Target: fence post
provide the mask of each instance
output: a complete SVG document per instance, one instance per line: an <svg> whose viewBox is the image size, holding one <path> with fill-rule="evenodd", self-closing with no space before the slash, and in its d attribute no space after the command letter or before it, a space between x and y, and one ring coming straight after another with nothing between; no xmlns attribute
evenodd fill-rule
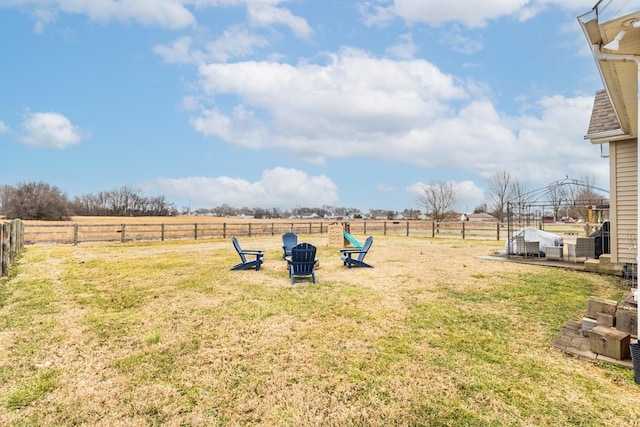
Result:
<svg viewBox="0 0 640 427"><path fill-rule="evenodd" d="M0 224L0 262L0 277L8 276L8 269L10 261L9 258L9 242L8 223L5 222Z"/></svg>
<svg viewBox="0 0 640 427"><path fill-rule="evenodd" d="M462 221L462 228L461 232L463 241L465 238L465 233L466 229L465 227L465 223L466 222Z"/></svg>
<svg viewBox="0 0 640 427"><path fill-rule="evenodd" d="M165 235L165 225L163 222L161 225L161 241L164 241Z"/></svg>
<svg viewBox="0 0 640 427"><path fill-rule="evenodd" d="M251 236L251 230L252 232L251 227L251 223L249 223L248 226L248 234L250 238Z"/></svg>
<svg viewBox="0 0 640 427"><path fill-rule="evenodd" d="M274 236L275 234L275 227L273 222L272 221L271 228L271 235Z"/></svg>
<svg viewBox="0 0 640 427"><path fill-rule="evenodd" d="M364 232L362 233L366 235L367 233L367 226L366 228L367 224L366 221L363 221L363 226Z"/></svg>
<svg viewBox="0 0 640 427"><path fill-rule="evenodd" d="M125 224L121 224L121 242L123 242L124 243L126 238L125 237L125 229L126 225Z"/></svg>
<svg viewBox="0 0 640 427"><path fill-rule="evenodd" d="M497 241L501 240L500 239L500 222L497 222L496 225L496 231Z"/></svg>
<svg viewBox="0 0 640 427"><path fill-rule="evenodd" d="M432 238L435 238L435 221L433 221L432 224Z"/></svg>
<svg viewBox="0 0 640 427"><path fill-rule="evenodd" d="M408 238L409 234L409 221L407 221L406 226L406 235Z"/></svg>
<svg viewBox="0 0 640 427"><path fill-rule="evenodd" d="M197 240L198 236L198 224L196 223L194 223L194 240Z"/></svg>
<svg viewBox="0 0 640 427"><path fill-rule="evenodd" d="M226 238L226 223L223 223L223 238L227 239Z"/></svg>

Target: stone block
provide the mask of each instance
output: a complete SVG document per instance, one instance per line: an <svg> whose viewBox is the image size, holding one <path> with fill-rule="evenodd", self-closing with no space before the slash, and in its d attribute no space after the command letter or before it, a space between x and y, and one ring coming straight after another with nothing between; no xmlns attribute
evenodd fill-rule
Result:
<svg viewBox="0 0 640 427"><path fill-rule="evenodd" d="M637 308L633 308L628 306L621 306L616 312L616 328L621 331L629 334L637 338Z"/></svg>
<svg viewBox="0 0 640 427"><path fill-rule="evenodd" d="M591 296L590 298L589 296L587 317L594 319L596 319L598 313L603 313L613 315L615 315L617 304L616 300L611 300L598 297Z"/></svg>
<svg viewBox="0 0 640 427"><path fill-rule="evenodd" d="M597 320L586 317L583 317L582 322L582 333L584 337L588 337L590 332L593 328L597 326Z"/></svg>
<svg viewBox="0 0 640 427"><path fill-rule="evenodd" d="M596 318L598 326L613 327L615 326L615 316L610 314L602 313L603 312L599 313L598 313Z"/></svg>
<svg viewBox="0 0 640 427"><path fill-rule="evenodd" d="M590 350L594 353L609 357L613 359L620 360L629 358L630 353L630 349L629 345L630 341L630 334L617 330L618 329L600 326L596 326L589 333Z"/></svg>

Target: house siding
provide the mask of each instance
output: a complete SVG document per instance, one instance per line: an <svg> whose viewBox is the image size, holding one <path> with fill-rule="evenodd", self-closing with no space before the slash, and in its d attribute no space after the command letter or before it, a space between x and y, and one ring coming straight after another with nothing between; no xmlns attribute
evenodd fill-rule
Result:
<svg viewBox="0 0 640 427"><path fill-rule="evenodd" d="M611 197L612 201L611 218L612 235L611 246L613 261L633 263L637 263L637 251L636 247L637 235L637 223L638 205L637 190L638 182L637 153L637 139L616 142L611 144L611 186L612 192Z"/></svg>

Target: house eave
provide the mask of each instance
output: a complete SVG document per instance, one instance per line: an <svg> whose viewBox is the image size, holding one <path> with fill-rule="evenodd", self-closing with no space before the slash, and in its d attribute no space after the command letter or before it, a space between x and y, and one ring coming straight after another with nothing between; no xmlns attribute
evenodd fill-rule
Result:
<svg viewBox="0 0 640 427"><path fill-rule="evenodd" d="M585 135L584 138L586 140L590 140L592 144L600 144L612 142L629 139L634 137L624 132L620 129L614 130L594 133Z"/></svg>

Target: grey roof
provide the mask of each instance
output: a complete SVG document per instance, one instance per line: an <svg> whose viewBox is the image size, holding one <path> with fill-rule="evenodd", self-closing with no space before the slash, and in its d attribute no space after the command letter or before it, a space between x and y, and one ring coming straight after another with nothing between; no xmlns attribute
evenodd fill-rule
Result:
<svg viewBox="0 0 640 427"><path fill-rule="evenodd" d="M609 132L618 131L622 132L620 124L606 90L600 90L596 92L594 102L591 118L588 131L586 138Z"/></svg>

